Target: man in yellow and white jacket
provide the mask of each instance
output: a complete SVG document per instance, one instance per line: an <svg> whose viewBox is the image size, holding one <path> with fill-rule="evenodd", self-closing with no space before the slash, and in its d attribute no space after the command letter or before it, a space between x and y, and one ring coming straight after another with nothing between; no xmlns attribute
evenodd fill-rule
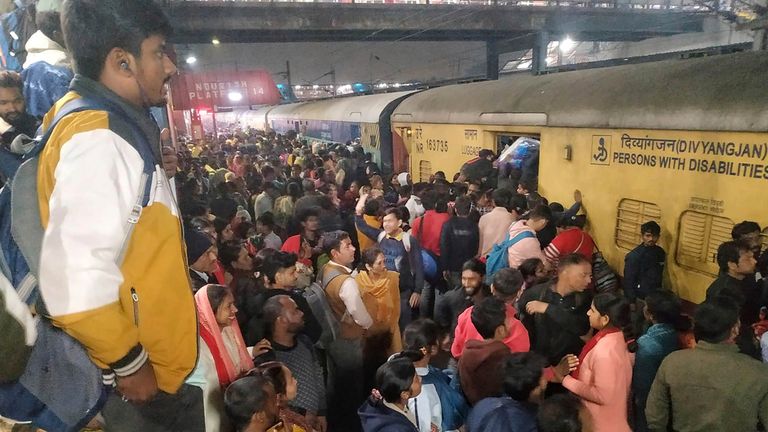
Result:
<svg viewBox="0 0 768 432"><path fill-rule="evenodd" d="M182 384L196 364L198 350L196 313L188 275L181 220L172 188L162 166L159 130L147 112L149 107L165 104L165 84L177 70L166 54L165 39L172 32L168 20L151 0L66 0L62 13L63 32L77 72L69 93L58 101L45 118L43 128L50 126L57 112L79 98L98 101L110 110L86 110L70 114L59 121L40 157L37 180L42 225L45 229L40 262L40 287L47 310L54 323L84 345L93 361L104 370L106 381L115 383L103 412L109 430L132 431L203 431L202 396L198 389Z"/></svg>

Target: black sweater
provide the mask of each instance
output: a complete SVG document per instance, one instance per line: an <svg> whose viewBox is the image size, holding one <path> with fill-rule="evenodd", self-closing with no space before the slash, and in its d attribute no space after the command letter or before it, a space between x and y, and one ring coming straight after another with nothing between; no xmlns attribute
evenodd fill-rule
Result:
<svg viewBox="0 0 768 432"><path fill-rule="evenodd" d="M475 256L479 247L479 229L477 223L467 218L457 217L453 217L443 225L440 238L441 264L441 269L459 273L464 263Z"/></svg>

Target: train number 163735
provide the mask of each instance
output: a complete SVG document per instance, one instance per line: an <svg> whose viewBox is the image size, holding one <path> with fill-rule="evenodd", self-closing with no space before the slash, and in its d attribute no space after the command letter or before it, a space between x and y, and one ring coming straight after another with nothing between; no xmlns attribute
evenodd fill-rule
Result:
<svg viewBox="0 0 768 432"><path fill-rule="evenodd" d="M435 139L427 139L427 150L435 152L448 152L448 144L447 140Z"/></svg>

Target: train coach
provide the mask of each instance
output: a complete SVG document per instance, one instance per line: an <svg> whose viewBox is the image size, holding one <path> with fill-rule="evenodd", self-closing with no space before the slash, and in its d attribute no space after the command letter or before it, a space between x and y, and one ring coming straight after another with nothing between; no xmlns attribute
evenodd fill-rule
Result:
<svg viewBox="0 0 768 432"><path fill-rule="evenodd" d="M264 110L265 121L269 128L279 133L285 133L292 130L301 133L306 139L333 142L344 142L358 139L365 150L373 155L373 160L381 166L384 173L392 172L394 163L390 120L392 111L405 98L414 93L413 91L398 92L331 99L282 105Z"/></svg>
<svg viewBox="0 0 768 432"><path fill-rule="evenodd" d="M652 219L662 226L661 244L667 252L665 283L687 301L697 303L703 300L708 286L719 271L715 259L717 247L729 238L733 225L745 219L768 225L768 84L764 78L768 65L768 53L751 52L686 60L677 60L536 76L517 76L509 79L441 87L410 95L397 106L391 117L395 170L409 169L415 181L425 181L438 169L450 176L484 147L498 152L500 143L526 136L540 139L539 188L543 196L568 205L573 189L582 190L591 232L610 265L623 273L623 257L640 242L639 226Z"/></svg>

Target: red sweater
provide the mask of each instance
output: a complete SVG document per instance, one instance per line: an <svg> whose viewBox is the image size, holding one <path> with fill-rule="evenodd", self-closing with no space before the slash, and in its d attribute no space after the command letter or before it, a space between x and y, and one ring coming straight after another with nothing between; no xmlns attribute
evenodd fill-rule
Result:
<svg viewBox="0 0 768 432"><path fill-rule="evenodd" d="M506 310L508 335L502 342L509 348L510 352L526 352L530 351L530 343L528 331L522 323L515 317L516 311L512 305L506 304ZM473 307L469 307L459 316L454 339L451 349L452 355L456 358L460 358L468 341L483 339L476 329L471 320L471 314Z"/></svg>
<svg viewBox="0 0 768 432"><path fill-rule="evenodd" d="M440 237L443 225L450 219L449 213L438 213L434 210L429 210L421 217L415 219L412 225L412 236L418 238L422 247L438 256L441 256L440 247ZM426 217L426 224L423 234L418 234L421 228L422 222Z"/></svg>

